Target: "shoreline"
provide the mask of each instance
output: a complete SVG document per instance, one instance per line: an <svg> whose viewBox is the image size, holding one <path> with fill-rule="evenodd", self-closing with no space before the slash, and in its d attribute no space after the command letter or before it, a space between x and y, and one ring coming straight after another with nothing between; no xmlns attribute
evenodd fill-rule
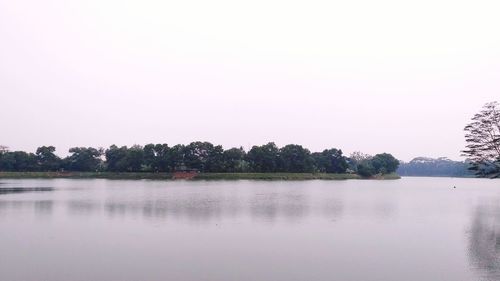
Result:
<svg viewBox="0 0 500 281"><path fill-rule="evenodd" d="M395 174L379 175L367 178L362 177L356 174L339 174L317 173L197 173L191 180L347 180L351 179L362 180L391 180L402 179L399 175ZM176 180L173 173L136 173L132 172L128 173L100 172L0 172L0 179L54 179L58 178L69 179L106 179L129 180L142 180L146 179L153 180Z"/></svg>

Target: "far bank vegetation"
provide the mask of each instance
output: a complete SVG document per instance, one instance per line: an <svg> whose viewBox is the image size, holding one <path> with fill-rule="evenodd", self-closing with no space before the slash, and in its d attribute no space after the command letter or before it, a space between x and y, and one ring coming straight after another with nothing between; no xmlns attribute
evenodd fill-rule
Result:
<svg viewBox="0 0 500 281"><path fill-rule="evenodd" d="M71 148L67 157L62 158L55 154L55 146L41 146L33 153L21 151L9 151L7 147L0 147L0 172L39 172L61 172L114 173L133 173L137 175L141 173L159 173L166 174L181 171L194 171L199 174L198 178L265 178L274 173L276 178L292 178L302 174L301 178L360 178L381 177L395 173L399 165L399 161L390 154L383 153L372 156L360 153L354 153L348 157L344 156L342 150L334 148L324 150L320 152L312 152L300 145L290 144L280 148L272 142L259 146L253 146L249 151L245 151L242 147L238 148L223 149L221 145L198 141L186 145L148 144L144 146L136 145L129 147L112 145L108 148L78 147ZM327 176L336 174L345 176Z"/></svg>

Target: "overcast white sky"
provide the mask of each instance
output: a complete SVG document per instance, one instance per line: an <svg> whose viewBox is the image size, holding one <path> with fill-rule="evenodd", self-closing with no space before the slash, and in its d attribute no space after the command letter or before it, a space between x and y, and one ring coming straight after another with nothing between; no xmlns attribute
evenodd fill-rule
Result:
<svg viewBox="0 0 500 281"><path fill-rule="evenodd" d="M463 128L471 117L484 103L500 99L500 1L419 0L287 1L268 0L238 1L232 0L138 1L115 0L56 1L0 0L0 143L14 150L34 151L40 145L54 145L63 156L71 146L100 146L157 143L177 144L198 140L205 140L228 147L242 145L247 148L274 140L279 146L296 142L316 151L332 147L341 148L347 154L357 150L369 153L389 152L405 161L417 156L446 156L457 160L464 145Z"/></svg>

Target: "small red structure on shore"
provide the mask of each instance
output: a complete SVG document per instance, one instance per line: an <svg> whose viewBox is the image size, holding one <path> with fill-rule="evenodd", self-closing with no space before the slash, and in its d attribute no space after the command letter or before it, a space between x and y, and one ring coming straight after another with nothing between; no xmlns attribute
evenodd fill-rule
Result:
<svg viewBox="0 0 500 281"><path fill-rule="evenodd" d="M183 162L182 164L176 167L173 173L172 179L192 179L200 172L196 169L193 169L187 168L185 164Z"/></svg>

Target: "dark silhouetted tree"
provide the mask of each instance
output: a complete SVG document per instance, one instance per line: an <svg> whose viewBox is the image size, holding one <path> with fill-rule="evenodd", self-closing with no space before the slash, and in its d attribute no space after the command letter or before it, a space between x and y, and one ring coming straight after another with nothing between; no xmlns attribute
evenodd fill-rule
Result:
<svg viewBox="0 0 500 281"><path fill-rule="evenodd" d="M144 163L146 171L162 172L169 171L170 149L167 144L149 144L144 147Z"/></svg>
<svg viewBox="0 0 500 281"><path fill-rule="evenodd" d="M471 121L464 129L466 133L465 137L467 143L466 148L463 152L463 155L467 157L471 164L471 169L479 176L500 177L500 104L497 102L491 102L486 104L480 112L474 115Z"/></svg>
<svg viewBox="0 0 500 281"><path fill-rule="evenodd" d="M284 172L299 173L312 172L314 171L313 160L311 154L309 150L302 147L301 145L290 144L283 147L279 150L279 171Z"/></svg>
<svg viewBox="0 0 500 281"><path fill-rule="evenodd" d="M95 171L99 170L101 163L102 162L100 158L102 154L102 149L98 149L90 147L86 148L87 147L76 147L68 149L71 155L64 160L66 169L72 171Z"/></svg>
<svg viewBox="0 0 500 281"><path fill-rule="evenodd" d="M116 172L122 172L126 170L127 166L126 160L127 156L127 152L128 150L126 146L120 147L120 148L115 145L111 145L105 152L106 164L106 169L107 171Z"/></svg>
<svg viewBox="0 0 500 281"><path fill-rule="evenodd" d="M29 153L22 151L7 152L9 151L1 153L0 158L0 171L17 171L21 172L34 171L39 171L39 166L37 162L37 158L34 153Z"/></svg>
<svg viewBox="0 0 500 281"><path fill-rule="evenodd" d="M274 142L269 143L261 146L253 146L247 154L247 160L249 163L251 171L256 172L275 172L278 170L279 160L279 150L277 146L276 146Z"/></svg>
<svg viewBox="0 0 500 281"><path fill-rule="evenodd" d="M381 153L383 154L378 154L373 157L369 161L377 174L385 174L394 173L397 169L399 165L399 160L398 160L390 154L386 153Z"/></svg>
<svg viewBox="0 0 500 281"><path fill-rule="evenodd" d="M342 154L342 151L334 148L332 149L327 149L320 153L314 153L312 154L314 161L317 172L328 173L345 173L348 167L346 159Z"/></svg>
<svg viewBox="0 0 500 281"><path fill-rule="evenodd" d="M43 146L36 149L36 156L40 170L43 171L57 171L61 166L61 159L54 153L56 149L55 148L54 146Z"/></svg>
<svg viewBox="0 0 500 281"><path fill-rule="evenodd" d="M174 146L169 150L168 157L168 166L170 171L174 171L182 167L183 166L185 166L184 161L184 154L186 147L183 145L179 144Z"/></svg>
<svg viewBox="0 0 500 281"><path fill-rule="evenodd" d="M224 151L223 154L223 163L225 172L245 172L247 168L248 164L245 160L246 154L242 147L238 148L232 148Z"/></svg>

